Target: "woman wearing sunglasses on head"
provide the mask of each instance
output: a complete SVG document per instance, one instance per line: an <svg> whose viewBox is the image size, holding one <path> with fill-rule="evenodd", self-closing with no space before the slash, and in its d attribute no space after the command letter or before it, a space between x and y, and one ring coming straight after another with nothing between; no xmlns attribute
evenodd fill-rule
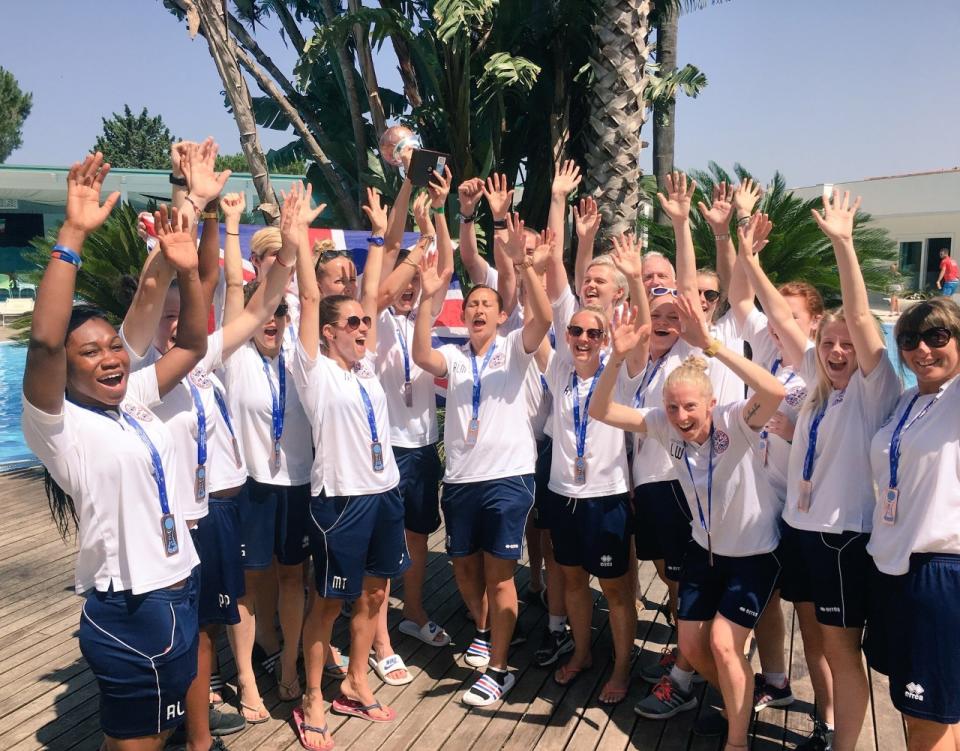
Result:
<svg viewBox="0 0 960 751"><path fill-rule="evenodd" d="M75 522L78 542L76 591L86 595L79 628L80 647L100 687L100 721L108 751L129 749L160 750L173 727L183 720L185 694L197 671L197 579L191 575L199 561L186 524L185 511L195 504L191 478L178 471L174 436L151 410L203 357L206 347L206 316L195 242L188 217L162 210L154 218L162 254L176 271L182 301L177 342L156 363L133 374L120 336L101 312L88 306L72 307L84 240L104 222L120 195L113 192L101 207L100 192L109 167L98 152L73 165L68 173L66 216L38 291L23 386L23 432L28 445L45 465L51 511L64 536Z"/></svg>
<svg viewBox="0 0 960 751"><path fill-rule="evenodd" d="M871 443L870 457L876 491L872 532L867 548L880 572L868 623L867 653L870 666L889 675L890 696L895 707L903 713L910 751L928 751L957 748L960 717L960 693L956 686L960 670L960 656L953 640L960 629L957 602L960 585L960 508L957 503L957 489L960 478L960 443L957 430L957 416L960 411L960 309L951 299L937 298L912 305L899 319L894 330L900 361L916 375L917 386L904 392Z"/></svg>
<svg viewBox="0 0 960 751"><path fill-rule="evenodd" d="M799 413L790 453L784 520L796 533L800 563L795 573L809 577L805 583L813 600L824 652L832 677L836 724L833 749L848 751L856 746L867 707L868 685L860 647L867 606L867 586L850 586L849 582L867 582L873 567L865 548L872 525L874 501L869 454L870 440L899 397L900 383L884 347L884 338L870 309L852 238L858 200L851 205L849 194L835 191L832 200L825 200L823 212L814 212L815 219L832 243L839 269L843 309L824 313L817 330L816 347L805 354L799 368L809 393Z"/></svg>
<svg viewBox="0 0 960 751"><path fill-rule="evenodd" d="M325 650L330 641L333 624L345 600L353 600L349 667L338 697L332 703L332 711L376 722L392 722L397 713L376 701L367 680L368 660L389 579L402 573L410 565L403 534L404 507L398 488L399 474L393 454L386 396L376 373L377 330L373 324L383 255L382 246L369 243L361 303L342 294L322 297L310 274L310 261L306 233L310 216L302 211L300 230L302 239L298 263L300 273L301 319L293 374L308 413L317 450L312 469L309 531L318 593L304 625L304 647L307 681L303 704L293 712L301 743L307 748L332 748L333 742L326 723L321 690ZM308 187L303 200L308 207L311 191Z"/></svg>

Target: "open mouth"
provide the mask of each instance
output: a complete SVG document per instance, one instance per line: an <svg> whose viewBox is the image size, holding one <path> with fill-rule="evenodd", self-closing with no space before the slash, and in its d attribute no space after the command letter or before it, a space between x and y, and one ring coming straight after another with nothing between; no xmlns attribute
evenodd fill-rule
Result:
<svg viewBox="0 0 960 751"><path fill-rule="evenodd" d="M115 388L120 386L123 381L123 372L118 372L116 373L112 373L108 375L97 378L97 382L109 388Z"/></svg>
<svg viewBox="0 0 960 751"><path fill-rule="evenodd" d="M659 328L653 330L654 336L665 337L669 336L673 333L669 329Z"/></svg>
<svg viewBox="0 0 960 751"><path fill-rule="evenodd" d="M356 337L355 342L356 346L360 348L365 348L366 336Z"/></svg>
<svg viewBox="0 0 960 751"><path fill-rule="evenodd" d="M483 329L486 325L486 319L482 317L477 317L472 320L471 327L475 330L479 330Z"/></svg>
<svg viewBox="0 0 960 751"><path fill-rule="evenodd" d="M414 298L414 293L412 289L403 293L400 298L401 302L407 303L411 303Z"/></svg>
<svg viewBox="0 0 960 751"><path fill-rule="evenodd" d="M691 420L676 424L677 429L681 432L684 433L689 433L693 431L695 427L695 422Z"/></svg>
<svg viewBox="0 0 960 751"><path fill-rule="evenodd" d="M277 336L278 330L275 324L264 329L264 336Z"/></svg>
<svg viewBox="0 0 960 751"><path fill-rule="evenodd" d="M828 371L835 374L839 374L845 371L847 367L847 362L843 361L837 362L827 360L827 367Z"/></svg>
<svg viewBox="0 0 960 751"><path fill-rule="evenodd" d="M584 291L583 299L591 300L595 300L599 298L599 291L595 288L589 288Z"/></svg>

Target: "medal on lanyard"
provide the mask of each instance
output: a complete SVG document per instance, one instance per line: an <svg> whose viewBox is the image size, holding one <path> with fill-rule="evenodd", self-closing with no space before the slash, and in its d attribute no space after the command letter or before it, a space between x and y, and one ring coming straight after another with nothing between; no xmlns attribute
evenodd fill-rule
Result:
<svg viewBox="0 0 960 751"><path fill-rule="evenodd" d="M914 396L907 406L892 435L889 450L890 476L889 485L885 492L882 518L883 524L892 525L896 523L899 494L898 483L898 471L899 467L901 438L903 433L923 416L940 397L943 392L942 389L935 398L925 406L908 426L907 421L912 410L920 395L919 393Z"/></svg>
<svg viewBox="0 0 960 751"><path fill-rule="evenodd" d="M471 344L471 360L473 375L472 404L472 416L468 424L468 429L465 442L467 446L473 446L477 443L479 431L479 411L481 392L481 378L491 358L496 347L496 342L494 341L489 348L478 371L478 367L475 354L473 354Z"/></svg>
<svg viewBox="0 0 960 751"><path fill-rule="evenodd" d="M707 481L707 513L705 518L703 511L696 483L689 460L686 442L684 442L684 459L694 490L700 523L706 533L709 564L712 568L714 564L713 560L711 531L712 521L712 487L714 452L714 427L712 422L708 438L709 446Z"/></svg>
<svg viewBox="0 0 960 751"><path fill-rule="evenodd" d="M265 372L271 392L272 402L273 464L274 471L279 471L281 463L281 447L280 440L283 432L285 412L286 391L285 386L285 362L282 349L279 354L278 369L279 393L270 375L270 361L265 357L261 355Z"/></svg>
<svg viewBox="0 0 960 751"><path fill-rule="evenodd" d="M573 413L575 443L577 455L574 464L574 484L586 485L586 472L585 449L589 405L598 380L604 369L604 363L602 357L599 366L592 379L584 404L582 422L581 416L577 375L575 370L572 375Z"/></svg>
<svg viewBox="0 0 960 751"><path fill-rule="evenodd" d="M363 403L365 408L371 435L371 448L372 468L374 472L380 472L384 471L384 461L382 445L379 440L374 411L369 395L359 378L356 378Z"/></svg>
<svg viewBox="0 0 960 751"><path fill-rule="evenodd" d="M214 395L218 408L230 434L235 462L237 469L242 469L243 464L239 446L229 414L225 399L220 390L214 386Z"/></svg>
<svg viewBox="0 0 960 751"><path fill-rule="evenodd" d="M188 376L185 380L190 390L197 416L197 465L195 473L195 497L198 502L202 502L207 497L206 478L207 442L206 429L206 415L200 394L197 387Z"/></svg>
<svg viewBox="0 0 960 751"><path fill-rule="evenodd" d="M395 322L398 341L400 345L403 357L404 373L403 395L405 407L409 408L413 408L413 394L411 378L410 360L406 337L399 323ZM404 316L404 323L408 319Z"/></svg>
<svg viewBox="0 0 960 751"><path fill-rule="evenodd" d="M808 444L803 466L802 477L798 484L798 493L797 508L799 512L808 513L810 508L812 495L812 476L815 460L819 427L829 406L829 395L822 407L814 417L811 423L808 436Z"/></svg>

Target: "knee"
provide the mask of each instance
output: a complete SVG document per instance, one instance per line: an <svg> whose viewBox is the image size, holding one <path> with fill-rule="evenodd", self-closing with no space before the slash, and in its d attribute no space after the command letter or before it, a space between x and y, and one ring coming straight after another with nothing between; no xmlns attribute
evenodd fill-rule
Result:
<svg viewBox="0 0 960 751"><path fill-rule="evenodd" d="M611 580L611 583L602 583L602 590L610 608L624 609L632 605L634 601L633 595L631 591L631 584L626 577L622 580Z"/></svg>
<svg viewBox="0 0 960 751"><path fill-rule="evenodd" d="M290 586L294 585L300 588L303 584L303 570L302 566L293 566L281 565L277 567L278 579L280 586Z"/></svg>
<svg viewBox="0 0 960 751"><path fill-rule="evenodd" d="M364 591L362 596L366 605L369 610L374 612L379 611L386 599L385 593L385 589L381 588L373 588Z"/></svg>
<svg viewBox="0 0 960 751"><path fill-rule="evenodd" d="M678 640L678 648L682 655L696 668L700 669L704 665L709 664L712 658L708 645L704 644L703 640L698 638L693 634L688 634L681 630Z"/></svg>
<svg viewBox="0 0 960 751"><path fill-rule="evenodd" d="M728 634L726 633L720 633L715 629L711 629L710 639L709 643L710 651L717 663L723 663L740 662L744 660L742 652L738 650Z"/></svg>

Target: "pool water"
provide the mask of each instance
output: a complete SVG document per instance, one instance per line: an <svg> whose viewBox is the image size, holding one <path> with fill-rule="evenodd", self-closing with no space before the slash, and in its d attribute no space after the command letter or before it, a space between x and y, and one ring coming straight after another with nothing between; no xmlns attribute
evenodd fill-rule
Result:
<svg viewBox="0 0 960 751"><path fill-rule="evenodd" d="M900 364L895 340L893 335L894 327L894 323L883 323L882 326L884 333L887 352L893 363L895 369L899 375L906 389L916 386L916 378L913 372Z"/></svg>

